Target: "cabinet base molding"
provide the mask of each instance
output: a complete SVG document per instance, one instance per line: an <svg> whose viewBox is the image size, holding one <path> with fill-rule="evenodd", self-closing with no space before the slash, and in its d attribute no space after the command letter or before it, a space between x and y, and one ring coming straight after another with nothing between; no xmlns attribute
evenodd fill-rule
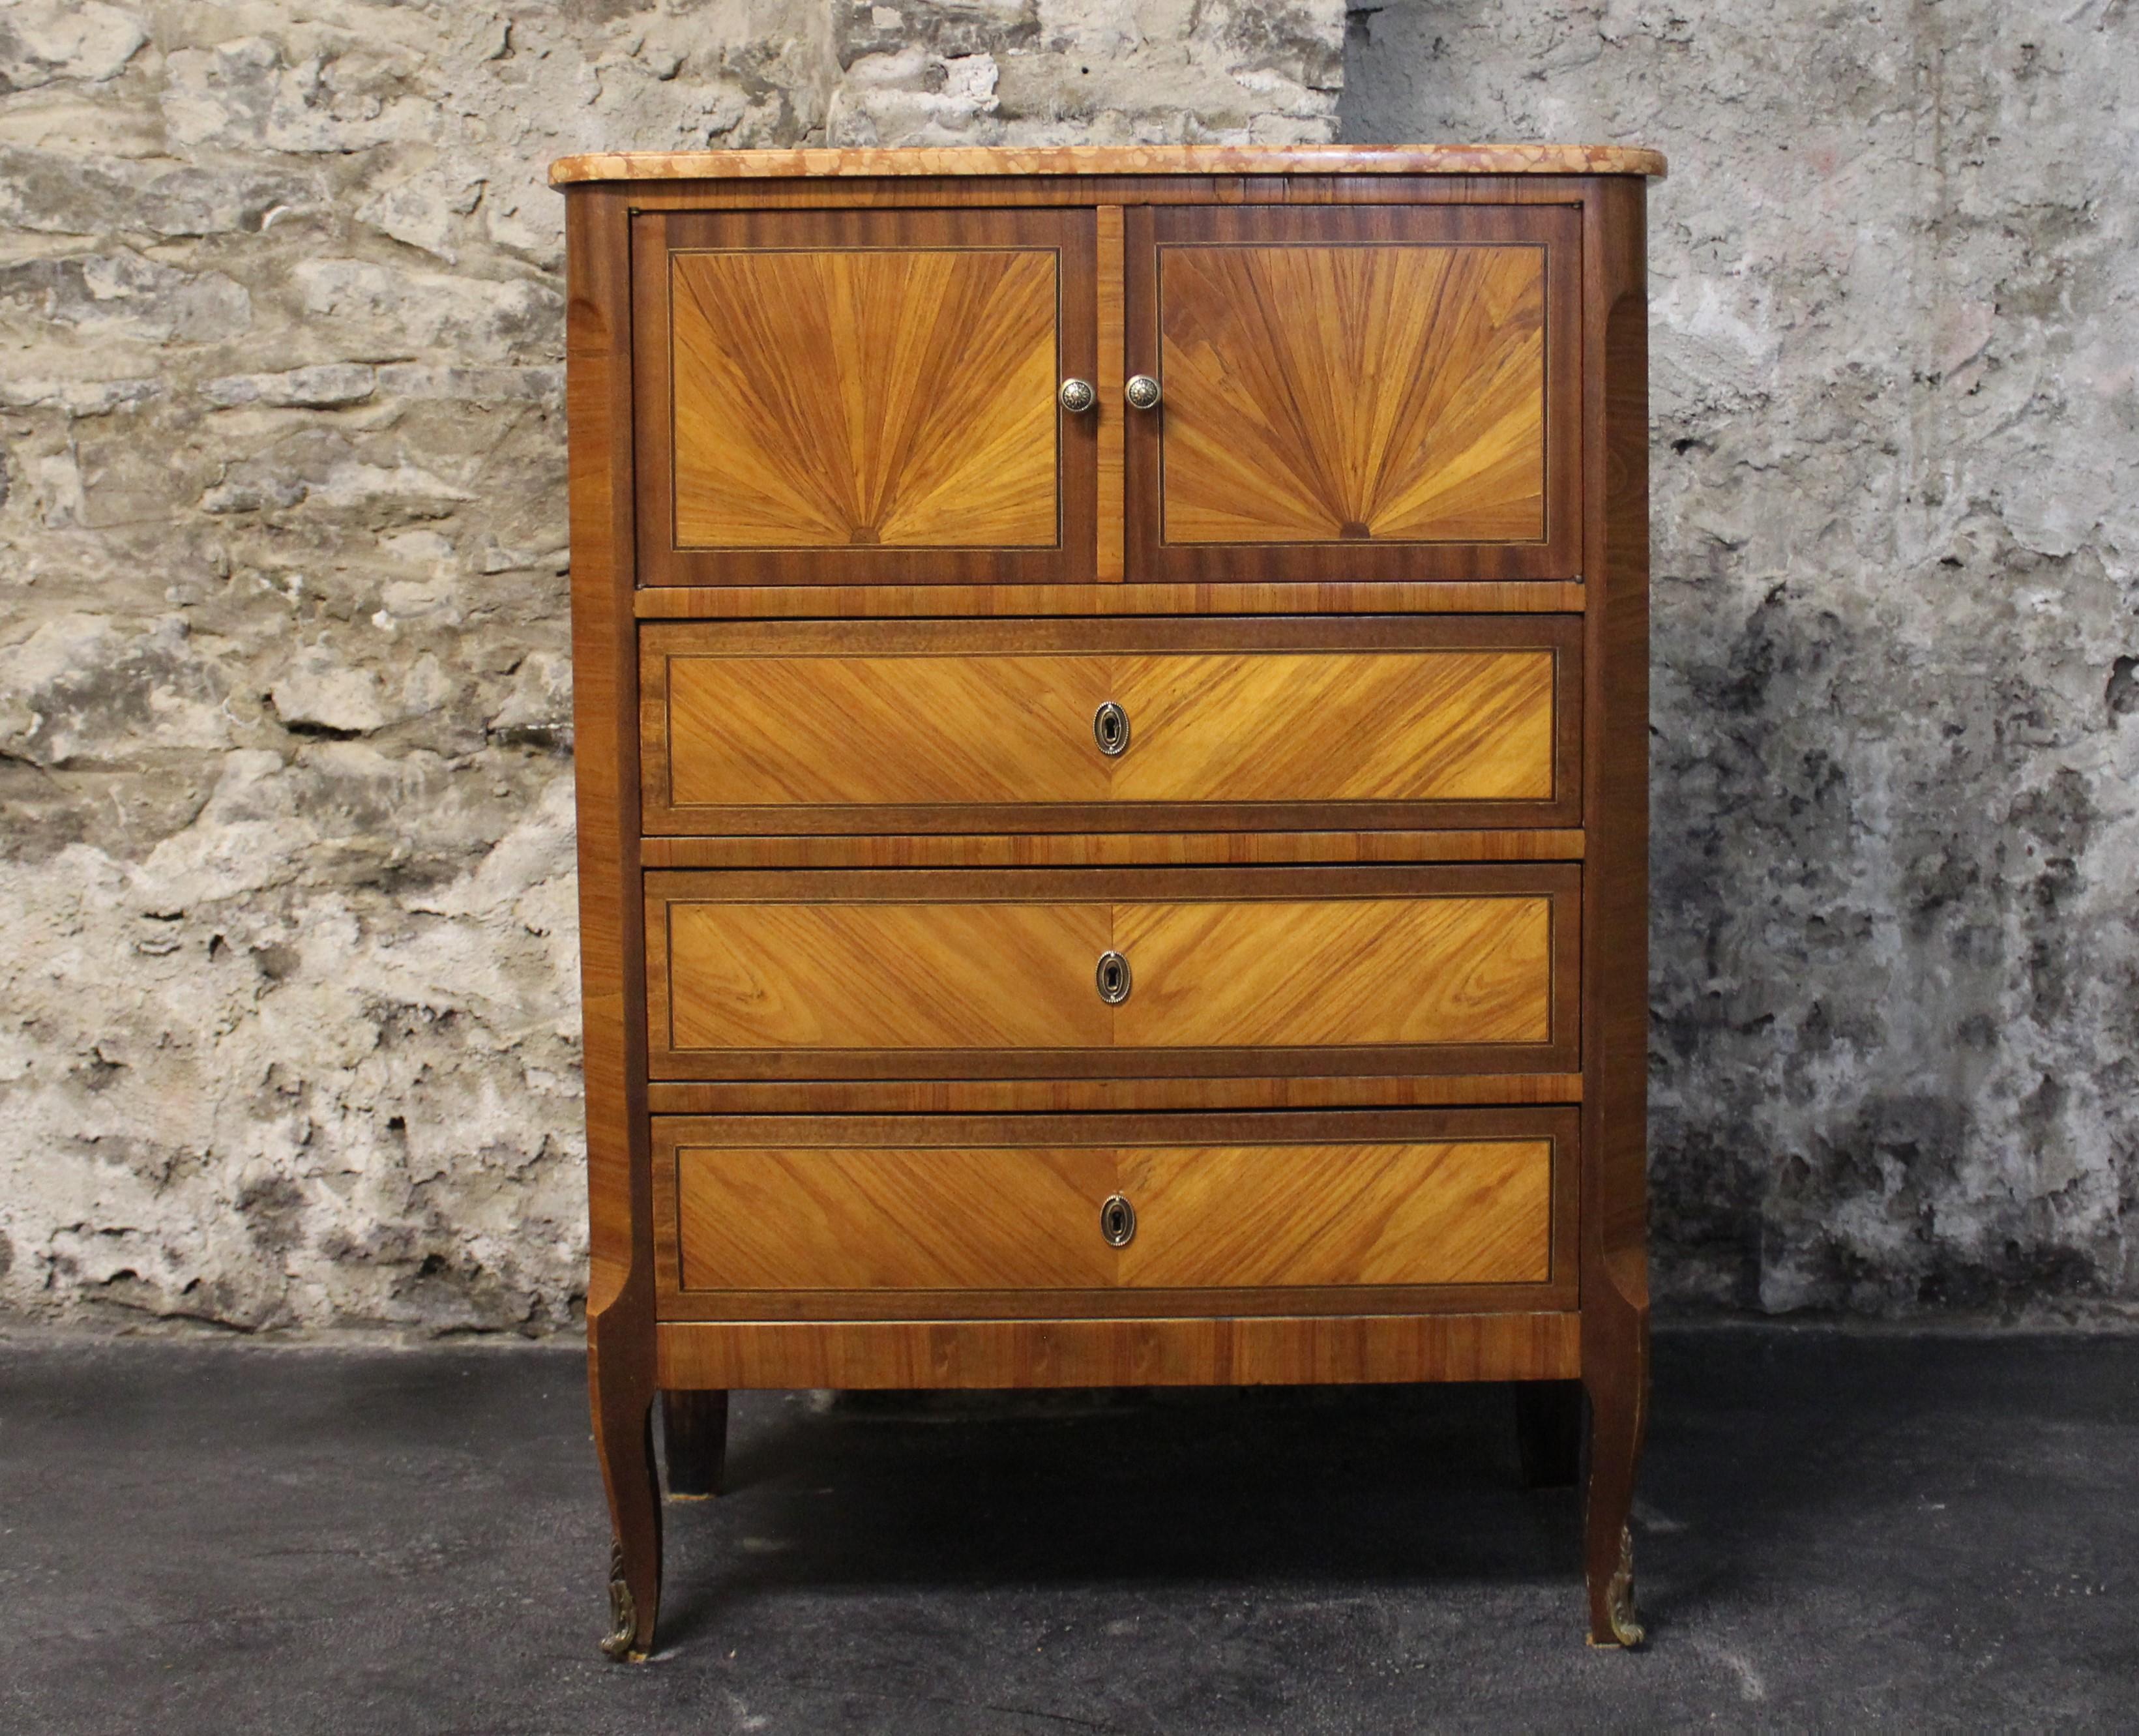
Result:
<svg viewBox="0 0 2139 1736"><path fill-rule="evenodd" d="M1466 1315L1075 1320L664 1323L655 1328L658 1384L664 1389L833 1388L1003 1388L1559 1380L1580 1377L1580 1314L1569 1311Z"/></svg>

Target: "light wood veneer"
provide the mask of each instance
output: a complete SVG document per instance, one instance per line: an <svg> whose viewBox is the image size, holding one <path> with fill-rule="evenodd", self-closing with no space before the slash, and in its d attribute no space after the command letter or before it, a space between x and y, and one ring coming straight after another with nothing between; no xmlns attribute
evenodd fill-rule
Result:
<svg viewBox="0 0 2139 1736"><path fill-rule="evenodd" d="M683 153L568 159L568 398L590 1221L590 1384L614 1532L609 1655L640 1659L653 1647L662 1571L654 1398L661 1391L672 1492L717 1492L727 1388L1489 1379L1525 1382L1525 1465L1570 1479L1580 1435L1590 1638L1637 1644L1628 1523L1646 1410L1647 425L1642 180L1662 159L1610 146ZM1102 752L1094 712L1126 712L1127 751ZM1127 996L1099 994L1104 952L1128 961ZM1103 1202L1134 1205L1134 1235L1102 1235Z"/></svg>

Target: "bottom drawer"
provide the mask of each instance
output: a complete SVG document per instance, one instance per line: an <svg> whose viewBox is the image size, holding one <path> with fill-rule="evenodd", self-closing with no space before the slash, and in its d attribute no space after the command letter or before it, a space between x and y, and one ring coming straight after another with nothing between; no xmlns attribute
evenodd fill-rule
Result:
<svg viewBox="0 0 2139 1736"><path fill-rule="evenodd" d="M654 1142L662 1289L672 1296L783 1293L906 1293L918 1307L936 1308L943 1293L1046 1293L1068 1312L1063 1293L1153 1293L1551 1285L1571 1261L1574 1111L1544 1109L1235 1116L949 1117L656 1117Z"/></svg>

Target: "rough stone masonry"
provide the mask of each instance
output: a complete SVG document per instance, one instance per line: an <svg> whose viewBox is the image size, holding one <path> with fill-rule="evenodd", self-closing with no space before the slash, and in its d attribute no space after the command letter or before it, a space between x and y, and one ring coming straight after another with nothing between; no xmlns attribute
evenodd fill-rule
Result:
<svg viewBox="0 0 2139 1736"><path fill-rule="evenodd" d="M0 1310L88 1318L544 1332L574 1317L584 1260L564 609L560 201L541 185L548 159L571 149L830 143L1554 138L1649 142L1674 158L1652 203L1657 600L1654 1166L1659 1284L1678 1305L2128 1310L2139 1292L2123 1216L2134 1194L2134 770L2139 770L2139 253L2124 176L2139 155L2139 22L2126 0L2088 3L1389 5L1295 4L1081 0L365 5L0 0Z"/></svg>
<svg viewBox="0 0 2139 1736"><path fill-rule="evenodd" d="M0 1313L186 1318L246 1329L355 1323L438 1332L560 1328L580 1307L586 1239L577 1059L561 367L561 200L543 183L553 156L590 149L954 142L1318 142L1333 136L1344 21L1340 0L1271 6L1202 0L991 0L873 6L831 0L369 4L0 0Z"/></svg>
<svg viewBox="0 0 2139 1736"><path fill-rule="evenodd" d="M1466 136L1632 138L1667 151L1672 175L1651 198L1653 560L1652 1181L1658 1279L1667 1300L1762 1308L2052 1310L2107 1318L2138 1313L2139 1083L2139 10L2124 0L1770 0L1545 3L1357 7L1341 112L1348 139Z"/></svg>

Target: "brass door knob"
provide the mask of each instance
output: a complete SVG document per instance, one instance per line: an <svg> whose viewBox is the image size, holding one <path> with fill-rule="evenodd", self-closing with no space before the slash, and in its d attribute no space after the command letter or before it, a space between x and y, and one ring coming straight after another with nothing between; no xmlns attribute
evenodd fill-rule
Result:
<svg viewBox="0 0 2139 1736"><path fill-rule="evenodd" d="M1160 383L1153 377L1140 374L1133 376L1127 381L1124 389L1125 399L1131 408L1142 411L1152 410L1160 403L1162 394Z"/></svg>
<svg viewBox="0 0 2139 1736"><path fill-rule="evenodd" d="M1095 980L1099 997L1109 1005L1118 1005L1128 998L1132 985L1132 975L1128 960L1118 951L1109 950L1099 956L1095 971Z"/></svg>
<svg viewBox="0 0 2139 1736"><path fill-rule="evenodd" d="M1061 408L1073 414L1080 414L1093 409L1097 399L1096 389L1090 381L1070 377L1061 383L1058 394Z"/></svg>
<svg viewBox="0 0 2139 1736"><path fill-rule="evenodd" d="M1108 757L1117 757L1123 754L1129 744L1130 727L1128 713L1118 702L1109 701L1102 704L1094 713L1094 734L1099 751Z"/></svg>
<svg viewBox="0 0 2139 1736"><path fill-rule="evenodd" d="M1137 1226L1137 1215L1132 1204L1121 1194L1114 1194L1104 1201L1100 1212L1100 1225L1103 1238L1113 1247L1120 1248L1127 1245L1133 1238Z"/></svg>

